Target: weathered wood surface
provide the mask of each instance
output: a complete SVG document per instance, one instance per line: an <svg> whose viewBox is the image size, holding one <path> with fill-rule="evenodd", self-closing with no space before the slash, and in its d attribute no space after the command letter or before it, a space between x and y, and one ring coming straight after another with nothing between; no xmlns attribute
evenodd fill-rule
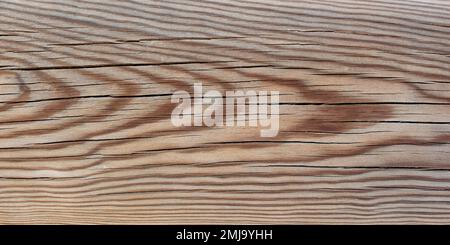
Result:
<svg viewBox="0 0 450 245"><path fill-rule="evenodd" d="M0 224L40 223L115 224L252 223L316 224L431 223L450 223L450 3L444 0L372 1L341 0L299 1L285 0L205 1L172 0L157 1L53 1L1 0L0 8ZM170 122L170 95L177 89L187 90L197 81L219 90L243 89L280 90L281 131L276 138L259 138L259 130L250 128L174 128Z"/></svg>

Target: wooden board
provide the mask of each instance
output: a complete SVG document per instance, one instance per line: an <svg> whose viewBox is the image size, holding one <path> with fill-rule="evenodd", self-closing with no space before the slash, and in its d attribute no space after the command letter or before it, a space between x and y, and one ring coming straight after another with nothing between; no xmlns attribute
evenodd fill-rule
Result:
<svg viewBox="0 0 450 245"><path fill-rule="evenodd" d="M0 224L349 224L450 223L450 3L444 0L372 1L340 0L266 0L222 1L216 0L104 1L0 0ZM202 82L204 87L223 91L237 89L280 90L280 132L276 138L260 138L258 128L236 127L174 127L169 120L174 105L170 100L173 91L190 89L195 82Z"/></svg>

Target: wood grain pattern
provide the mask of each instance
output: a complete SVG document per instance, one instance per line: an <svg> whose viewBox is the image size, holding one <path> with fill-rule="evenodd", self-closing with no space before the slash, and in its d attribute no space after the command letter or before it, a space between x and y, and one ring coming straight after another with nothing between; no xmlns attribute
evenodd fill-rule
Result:
<svg viewBox="0 0 450 245"><path fill-rule="evenodd" d="M216 0L112 1L0 0L0 223L5 224L237 224L319 224L450 223L450 2L442 0L377 0L367 1L345 0L263 0L223 1ZM281 133L275 138L260 138L258 128L175 128L170 122L170 113L175 105L170 103L170 94L179 89L188 90L198 80L210 89L222 90L245 89L280 90Z"/></svg>

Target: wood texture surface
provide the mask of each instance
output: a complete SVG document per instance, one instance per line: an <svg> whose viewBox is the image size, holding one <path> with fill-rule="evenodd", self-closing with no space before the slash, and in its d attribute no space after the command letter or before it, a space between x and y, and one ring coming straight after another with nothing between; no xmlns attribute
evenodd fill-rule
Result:
<svg viewBox="0 0 450 245"><path fill-rule="evenodd" d="M339 0L260 0L226 1L216 0L112 1L0 0L0 224L262 224L393 224L450 224L450 2L442 0L374 1ZM241 89L280 90L280 132L276 138L261 138L256 128L175 128L170 122L170 114L175 105L170 103L170 95L177 90L189 90L194 82L200 82L209 89L226 90Z"/></svg>

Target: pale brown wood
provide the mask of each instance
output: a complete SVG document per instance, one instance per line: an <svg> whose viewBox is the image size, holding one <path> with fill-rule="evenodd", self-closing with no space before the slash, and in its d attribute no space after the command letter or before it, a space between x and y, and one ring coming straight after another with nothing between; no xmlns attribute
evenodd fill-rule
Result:
<svg viewBox="0 0 450 245"><path fill-rule="evenodd" d="M349 224L436 224L450 224L450 3L444 0L372 1L340 0L300 1L284 0L206 1L182 0L154 1L50 1L0 0L0 224ZM258 128L176 128L170 122L171 105L169 96L178 89L188 90L198 80L211 89L224 90L243 89L278 90L281 94L281 127L276 138L260 138Z"/></svg>

